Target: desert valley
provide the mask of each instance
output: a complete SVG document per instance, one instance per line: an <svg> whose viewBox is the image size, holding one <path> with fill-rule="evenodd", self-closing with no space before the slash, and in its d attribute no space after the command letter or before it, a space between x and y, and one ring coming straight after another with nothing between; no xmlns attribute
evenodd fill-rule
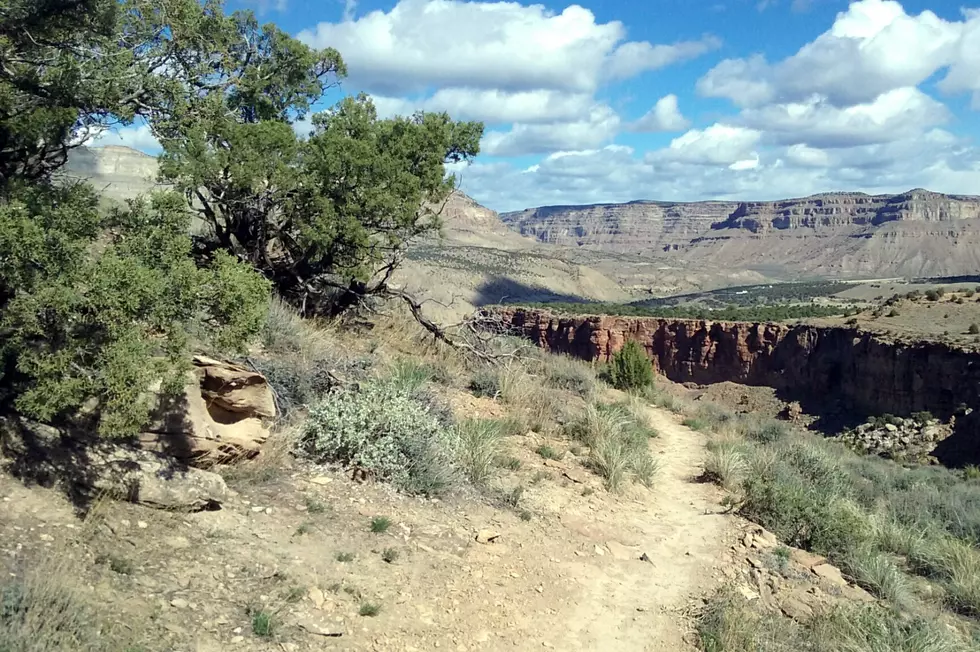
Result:
<svg viewBox="0 0 980 652"><path fill-rule="evenodd" d="M570 5L472 0L387 0L329 3L168 0L0 0L0 652L397 652L531 650L635 652L964 652L980 649L980 151L977 147L980 9L890 1L661 3L654 21L625 0Z"/></svg>

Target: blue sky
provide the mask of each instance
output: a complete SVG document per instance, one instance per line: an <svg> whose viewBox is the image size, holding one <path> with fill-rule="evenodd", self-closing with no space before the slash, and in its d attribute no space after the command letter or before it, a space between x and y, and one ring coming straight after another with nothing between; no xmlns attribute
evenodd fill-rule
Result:
<svg viewBox="0 0 980 652"><path fill-rule="evenodd" d="M458 118L484 120L486 131L478 161L458 171L463 191L496 210L509 210L548 204L612 202L636 199L691 200L723 198L770 199L837 190L896 192L919 186L946 192L980 194L980 0L953 1L825 0L592 0L579 3L465 2L457 0L233 0L227 8L249 7L314 47L338 47L351 69L343 93L369 92L383 115L445 109ZM155 144L145 128L133 127L102 138L101 144L124 143L152 152Z"/></svg>

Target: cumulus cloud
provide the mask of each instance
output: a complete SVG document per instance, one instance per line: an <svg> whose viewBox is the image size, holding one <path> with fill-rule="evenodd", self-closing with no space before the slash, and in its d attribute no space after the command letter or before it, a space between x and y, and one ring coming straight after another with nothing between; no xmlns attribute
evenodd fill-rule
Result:
<svg viewBox="0 0 980 652"><path fill-rule="evenodd" d="M672 140L669 147L648 154L648 161L669 161L701 165L737 166L731 169L740 169L739 166L745 166L747 161L759 158L754 149L761 139L761 134L758 130L723 124L714 124L702 130L693 129Z"/></svg>
<svg viewBox="0 0 980 652"><path fill-rule="evenodd" d="M458 0L401 0L391 11L374 11L360 17L338 23L323 22L298 34L300 40L317 47L333 46L343 53L353 80L374 93L394 95L423 91L431 87L458 87L520 91L544 89L591 93L608 78L621 78L699 55L719 45L714 37L665 45L626 40L626 28L621 22L597 23L591 11L572 4L558 14L541 5L524 6L514 2L465 2Z"/></svg>
<svg viewBox="0 0 980 652"><path fill-rule="evenodd" d="M638 132L662 132L681 131L690 126L690 121L685 118L679 110L678 99L676 95L670 94L659 99L653 108L636 122L631 125L632 130Z"/></svg>
<svg viewBox="0 0 980 652"><path fill-rule="evenodd" d="M883 93L905 87L916 86L940 70L948 68L950 72L943 84L950 91L972 88L976 78L978 55L974 54L980 41L977 30L980 25L980 12L965 12L963 21L945 21L929 10L913 16L906 13L901 4L892 0L861 0L851 4L846 11L839 13L832 27L792 56L778 63L770 64L760 57L725 60L698 81L698 89L703 95L728 98L740 106L751 106L773 101L788 102L804 100L814 94L819 94L835 105L846 106L871 101Z"/></svg>
<svg viewBox="0 0 980 652"><path fill-rule="evenodd" d="M430 97L415 101L406 99L375 95L373 99L380 115L407 115L417 110L447 112L457 119L478 120L491 124L515 122L532 123L574 120L588 114L596 102L590 93L568 93L545 89L511 92L494 89L446 88L439 90Z"/></svg>
<svg viewBox="0 0 980 652"><path fill-rule="evenodd" d="M111 146L123 146L153 154L159 153L162 148L159 142L153 135L147 125L136 125L128 127L122 127L105 131L90 138L87 144L94 147Z"/></svg>
<svg viewBox="0 0 980 652"><path fill-rule="evenodd" d="M470 165L463 177L463 190L496 210L513 210L550 204L578 204L653 199L683 201L708 199L757 200L786 198L842 189L873 193L900 192L919 186L942 192L969 194L980 186L980 150L941 129L933 129L913 137L891 142L842 149L824 150L801 145L785 147L756 147L743 135L744 144L733 151L696 156L678 157L674 145L643 154L628 147L613 145L573 152L557 152L542 159L538 164L522 168L503 163ZM720 142L723 128L708 132L688 133L682 144ZM705 165L706 158L722 162Z"/></svg>
<svg viewBox="0 0 980 652"><path fill-rule="evenodd" d="M481 144L481 151L492 156L519 156L531 154L552 153L567 150L577 150L597 148L611 141L619 130L620 118L612 108L607 105L598 104L592 107L587 115L578 120L540 124L515 123L509 131L490 131L485 134Z"/></svg>
<svg viewBox="0 0 980 652"><path fill-rule="evenodd" d="M947 121L949 113L945 106L914 87L905 87L886 92L868 103L839 108L816 94L806 101L783 104L774 104L755 109L747 109L741 113L740 122L746 126L765 131L776 144L803 144L819 148L835 148L894 141Z"/></svg>

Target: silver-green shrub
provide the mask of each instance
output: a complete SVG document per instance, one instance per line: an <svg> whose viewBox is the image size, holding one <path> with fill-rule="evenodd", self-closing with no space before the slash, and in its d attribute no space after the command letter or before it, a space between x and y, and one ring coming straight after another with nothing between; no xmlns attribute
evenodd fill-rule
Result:
<svg viewBox="0 0 980 652"><path fill-rule="evenodd" d="M448 487L456 478L455 451L455 434L427 405L403 387L391 383L374 382L363 385L359 390L345 389L332 392L312 407L302 433L301 444L305 453L317 462L333 462L370 471L378 479L390 482L404 490L413 493L434 494Z"/></svg>

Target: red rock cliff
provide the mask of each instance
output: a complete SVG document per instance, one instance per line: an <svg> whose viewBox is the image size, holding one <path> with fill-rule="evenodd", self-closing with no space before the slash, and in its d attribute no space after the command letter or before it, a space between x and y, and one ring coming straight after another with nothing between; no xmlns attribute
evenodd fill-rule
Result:
<svg viewBox="0 0 980 652"><path fill-rule="evenodd" d="M940 343L909 343L885 341L873 334L842 327L821 328L816 326L601 316L560 316L544 310L500 309L504 320L518 333L546 349L587 360L609 360L628 338L643 344L656 369L674 381L704 384L727 381L772 386L804 404L837 398L853 411L869 414L893 413L899 416L926 409L938 416L949 417L961 404L980 408L980 355Z"/></svg>

